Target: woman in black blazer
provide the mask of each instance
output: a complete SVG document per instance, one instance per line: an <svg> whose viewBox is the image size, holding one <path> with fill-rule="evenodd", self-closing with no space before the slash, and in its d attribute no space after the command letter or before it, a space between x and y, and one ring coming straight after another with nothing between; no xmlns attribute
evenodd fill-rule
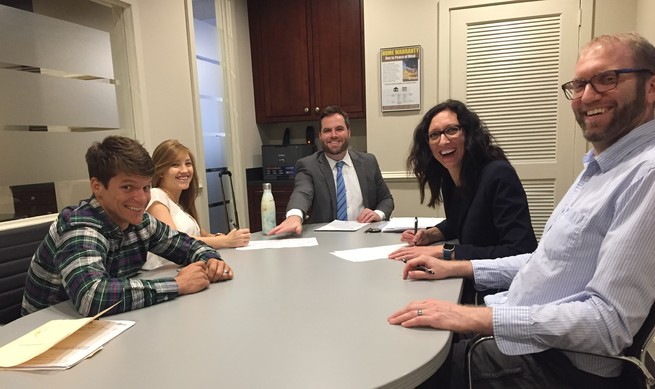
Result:
<svg viewBox="0 0 655 389"><path fill-rule="evenodd" d="M450 259L471 259L496 258L531 252L538 247L531 222L526 195L518 176L500 147L493 144L491 135L478 116L458 100L447 100L430 109L424 116L414 131L413 142L407 165L418 179L421 203L425 201L426 185L430 191L428 206L433 208L443 203L446 219L434 227L418 231L415 235L413 230L404 231L400 240L411 244L392 253L390 259L407 259L423 254ZM460 242L453 246L429 245L436 242L456 239Z"/></svg>

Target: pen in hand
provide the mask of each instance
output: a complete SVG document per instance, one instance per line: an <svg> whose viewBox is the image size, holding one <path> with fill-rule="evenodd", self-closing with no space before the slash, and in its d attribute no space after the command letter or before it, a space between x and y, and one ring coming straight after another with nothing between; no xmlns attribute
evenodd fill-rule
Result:
<svg viewBox="0 0 655 389"><path fill-rule="evenodd" d="M416 265L414 268L414 270L420 270L427 273L432 274L434 275L435 273L432 269L425 267L427 266L421 265ZM403 263L407 263L407 259L401 259Z"/></svg>
<svg viewBox="0 0 655 389"><path fill-rule="evenodd" d="M414 235L416 236L418 229L418 217L415 217L414 220Z"/></svg>

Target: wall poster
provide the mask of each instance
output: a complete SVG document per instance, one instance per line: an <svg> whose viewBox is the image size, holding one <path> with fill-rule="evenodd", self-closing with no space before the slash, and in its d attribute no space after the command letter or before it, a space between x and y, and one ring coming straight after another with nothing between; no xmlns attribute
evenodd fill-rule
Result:
<svg viewBox="0 0 655 389"><path fill-rule="evenodd" d="M380 50L381 96L381 108L382 112L415 110L420 110L421 88L420 62L421 46L403 46L405 47L384 48Z"/></svg>

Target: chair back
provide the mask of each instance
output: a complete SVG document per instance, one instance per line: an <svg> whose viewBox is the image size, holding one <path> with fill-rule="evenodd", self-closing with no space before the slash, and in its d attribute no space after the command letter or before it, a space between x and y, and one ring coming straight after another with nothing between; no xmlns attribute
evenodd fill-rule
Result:
<svg viewBox="0 0 655 389"><path fill-rule="evenodd" d="M651 307L650 312L639 330L633 338L633 343L624 350L624 355L636 357L645 363L645 357L648 345L655 334L655 302Z"/></svg>
<svg viewBox="0 0 655 389"><path fill-rule="evenodd" d="M5 324L20 317L22 300L28 270L33 255L41 242L47 234L52 220L19 227L0 230L0 324Z"/></svg>

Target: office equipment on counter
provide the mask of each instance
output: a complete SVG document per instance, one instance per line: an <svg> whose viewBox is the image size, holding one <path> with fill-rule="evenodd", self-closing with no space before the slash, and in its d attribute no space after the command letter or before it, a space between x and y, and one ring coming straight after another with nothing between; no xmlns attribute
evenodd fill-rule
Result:
<svg viewBox="0 0 655 389"><path fill-rule="evenodd" d="M306 144L314 145L315 143L315 135L313 126L308 126L307 125L305 134Z"/></svg>
<svg viewBox="0 0 655 389"><path fill-rule="evenodd" d="M264 180L293 180L295 177L295 165L298 159L312 154L315 150L314 144L291 144L289 145L262 145L262 154L263 176Z"/></svg>

